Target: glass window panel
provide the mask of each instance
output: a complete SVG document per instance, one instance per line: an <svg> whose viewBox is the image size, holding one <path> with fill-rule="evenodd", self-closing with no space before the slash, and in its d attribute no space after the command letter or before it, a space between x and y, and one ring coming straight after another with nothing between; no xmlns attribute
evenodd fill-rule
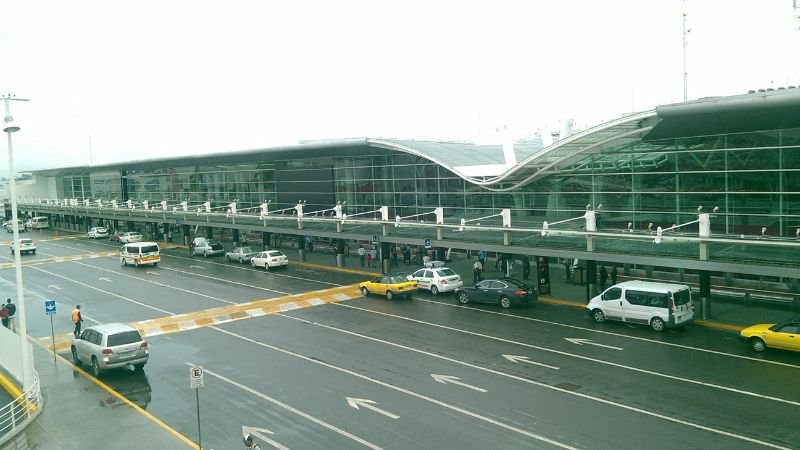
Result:
<svg viewBox="0 0 800 450"><path fill-rule="evenodd" d="M728 165L727 166L728 170L756 170L758 169L773 170L779 167L778 163L779 159L779 150L775 148L762 148L758 149L734 150L727 152Z"/></svg>

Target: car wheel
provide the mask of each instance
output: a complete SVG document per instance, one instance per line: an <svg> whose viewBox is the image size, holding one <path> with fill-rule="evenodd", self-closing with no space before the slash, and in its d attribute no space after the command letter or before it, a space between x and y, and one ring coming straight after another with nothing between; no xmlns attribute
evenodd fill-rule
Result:
<svg viewBox="0 0 800 450"><path fill-rule="evenodd" d="M11 254L14 255L14 251L15 250L11 249Z"/></svg>
<svg viewBox="0 0 800 450"><path fill-rule="evenodd" d="M255 268L256 266L256 264L254 260L251 260L251 267Z"/></svg>
<svg viewBox="0 0 800 450"><path fill-rule="evenodd" d="M94 357L92 357L92 361L91 372L94 377L99 377L101 370L98 363L97 359Z"/></svg>
<svg viewBox="0 0 800 450"><path fill-rule="evenodd" d="M387 300L391 301L394 297L394 293L391 291L386 291L386 294Z"/></svg>
<svg viewBox="0 0 800 450"><path fill-rule="evenodd" d="M369 292L367 288L365 287L363 287L360 289L362 296L367 297L369 294Z"/></svg>
<svg viewBox="0 0 800 450"><path fill-rule="evenodd" d="M431 287L430 291L432 295L437 295L439 292L438 288L435 286L431 286Z"/></svg>
<svg viewBox="0 0 800 450"><path fill-rule="evenodd" d="M660 318L656 317L651 320L651 321L650 325L653 330L659 332L663 331L665 329L665 325L664 321Z"/></svg>
<svg viewBox="0 0 800 450"><path fill-rule="evenodd" d="M756 352L763 352L766 348L765 342L762 339L758 338L752 338L750 341L751 348Z"/></svg>
<svg viewBox="0 0 800 450"><path fill-rule="evenodd" d="M138 260L134 260L134 264L137 269L139 266L139 264Z"/></svg>
<svg viewBox="0 0 800 450"><path fill-rule="evenodd" d="M511 300L510 298L506 296L502 296L499 301L500 306L507 309L511 307Z"/></svg>
<svg viewBox="0 0 800 450"><path fill-rule="evenodd" d="M268 263L265 263L264 268L265 266L265 271L269 271L270 269L270 267Z"/></svg>
<svg viewBox="0 0 800 450"><path fill-rule="evenodd" d="M122 260L122 264L123 266L127 266L127 262L126 259L123 258Z"/></svg>
<svg viewBox="0 0 800 450"><path fill-rule="evenodd" d="M208 258L208 253L204 251L203 256L205 257L203 258Z"/></svg>
<svg viewBox="0 0 800 450"><path fill-rule="evenodd" d="M35 255L36 254L36 250L33 250L31 253Z"/></svg>
<svg viewBox="0 0 800 450"><path fill-rule="evenodd" d="M158 262L154 262L156 263L153 263L154 267L157 267L158 266Z"/></svg>
<svg viewBox="0 0 800 450"><path fill-rule="evenodd" d="M81 362L78 356L77 350L74 345L73 347L72 345L71 350L72 356L74 364L79 366L80 364L81 366Z"/></svg>
<svg viewBox="0 0 800 450"><path fill-rule="evenodd" d="M596 321L594 322L600 323L605 322L606 318L603 312L599 309L596 309L592 311L592 318Z"/></svg>
<svg viewBox="0 0 800 450"><path fill-rule="evenodd" d="M143 369L145 365L145 363L142 363L138 364L134 364L134 370L137 371L143 371Z"/></svg>
<svg viewBox="0 0 800 450"><path fill-rule="evenodd" d="M226 256L226 259L229 264L231 262L231 258L228 256Z"/></svg>
<svg viewBox="0 0 800 450"><path fill-rule="evenodd" d="M243 262L243 258L241 257L239 257L239 261L238 261L241 265Z"/></svg>
<svg viewBox="0 0 800 450"><path fill-rule="evenodd" d="M467 304L469 301L468 295L466 292L462 291L456 294L456 298L459 303L462 304Z"/></svg>

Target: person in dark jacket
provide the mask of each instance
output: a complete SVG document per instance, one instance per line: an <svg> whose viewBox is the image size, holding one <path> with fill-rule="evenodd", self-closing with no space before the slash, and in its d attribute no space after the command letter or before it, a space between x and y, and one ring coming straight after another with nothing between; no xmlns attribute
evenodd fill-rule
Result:
<svg viewBox="0 0 800 450"><path fill-rule="evenodd" d="M523 280L529 280L530 272L531 272L530 261L529 257L526 255L524 255L522 260Z"/></svg>
<svg viewBox="0 0 800 450"><path fill-rule="evenodd" d="M611 280L611 284L612 286L617 284L617 279L618 273L616 265L613 265L610 274Z"/></svg>
<svg viewBox="0 0 800 450"><path fill-rule="evenodd" d="M605 290L605 286L608 278L608 272L605 266L601 266L600 271L600 290L601 292Z"/></svg>

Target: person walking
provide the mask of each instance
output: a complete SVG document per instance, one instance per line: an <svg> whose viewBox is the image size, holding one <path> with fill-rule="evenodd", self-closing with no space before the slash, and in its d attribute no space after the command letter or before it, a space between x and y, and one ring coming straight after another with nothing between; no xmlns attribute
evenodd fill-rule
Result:
<svg viewBox="0 0 800 450"><path fill-rule="evenodd" d="M410 265L411 263L411 250L410 246L405 246L403 250L403 256L405 265Z"/></svg>
<svg viewBox="0 0 800 450"><path fill-rule="evenodd" d="M371 267L375 267L377 265L378 261L378 255L377 250L375 246L373 246L373 247L370 251L371 259L373 266Z"/></svg>
<svg viewBox="0 0 800 450"><path fill-rule="evenodd" d="M528 256L529 255L524 255L522 260L523 280L528 280L530 275L531 270L530 265L530 260Z"/></svg>
<svg viewBox="0 0 800 450"><path fill-rule="evenodd" d="M306 246L308 250L309 253L313 253L314 245L314 240L312 236L307 236L306 239Z"/></svg>
<svg viewBox="0 0 800 450"><path fill-rule="evenodd" d="M608 278L608 272L605 266L601 266L600 271L600 290L601 292L605 290L605 286Z"/></svg>
<svg viewBox="0 0 800 450"><path fill-rule="evenodd" d="M189 245L189 256L193 256L195 243L194 244L194 240L192 240Z"/></svg>
<svg viewBox="0 0 800 450"><path fill-rule="evenodd" d="M9 299L7 299L6 308L8 311L9 330L15 331L15 322L16 306L9 297Z"/></svg>
<svg viewBox="0 0 800 450"><path fill-rule="evenodd" d="M473 284L477 284L481 280L482 276L481 275L483 269L483 265L478 258L473 265Z"/></svg>
<svg viewBox="0 0 800 450"><path fill-rule="evenodd" d="M366 265L369 268L373 267L372 266L372 251L370 250L371 251L366 251L365 257Z"/></svg>
<svg viewBox="0 0 800 450"><path fill-rule="evenodd" d="M617 284L617 279L618 273L616 265L613 265L610 273L611 283L612 286Z"/></svg>
<svg viewBox="0 0 800 450"><path fill-rule="evenodd" d="M484 250L480 250L478 253L478 259L483 267L484 265L485 267L486 253Z"/></svg>
<svg viewBox="0 0 800 450"><path fill-rule="evenodd" d="M360 264L361 268L365 266L365 261L366 251L363 245L358 248L357 252L359 256Z"/></svg>
<svg viewBox="0 0 800 450"><path fill-rule="evenodd" d="M81 306L77 304L74 310L73 308L72 315L72 321L75 325L74 332L74 337L79 337L81 330L81 325L83 321L81 311Z"/></svg>
<svg viewBox="0 0 800 450"><path fill-rule="evenodd" d="M9 327L8 310L5 303L4 302L0 308L0 319L2 323L2 327L3 326L7 328Z"/></svg>

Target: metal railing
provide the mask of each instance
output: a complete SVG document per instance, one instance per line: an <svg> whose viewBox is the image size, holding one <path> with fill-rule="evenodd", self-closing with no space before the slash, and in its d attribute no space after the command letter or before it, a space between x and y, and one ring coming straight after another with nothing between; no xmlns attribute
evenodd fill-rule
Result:
<svg viewBox="0 0 800 450"><path fill-rule="evenodd" d="M0 446L16 435L18 431L24 429L41 410L42 406L42 399L38 374L34 370L34 380L31 386L23 393L6 405L0 408Z"/></svg>

